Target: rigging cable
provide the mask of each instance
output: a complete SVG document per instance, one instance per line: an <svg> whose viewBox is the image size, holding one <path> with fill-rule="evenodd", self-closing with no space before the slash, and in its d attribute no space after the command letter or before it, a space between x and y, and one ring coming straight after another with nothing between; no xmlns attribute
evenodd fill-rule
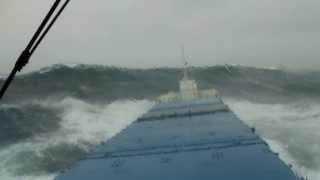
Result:
<svg viewBox="0 0 320 180"><path fill-rule="evenodd" d="M16 62L14 67L10 74L7 78L0 91L0 100L2 99L5 93L12 82L17 72L20 72L28 63L31 57L39 45L50 30L59 17L66 7L70 1L71 0L66 0L63 5L62 5L58 11L57 10L61 2L61 0L56 0L47 14L43 20L35 33L25 49L23 51ZM51 20L51 18L54 14L57 11L55 15Z"/></svg>

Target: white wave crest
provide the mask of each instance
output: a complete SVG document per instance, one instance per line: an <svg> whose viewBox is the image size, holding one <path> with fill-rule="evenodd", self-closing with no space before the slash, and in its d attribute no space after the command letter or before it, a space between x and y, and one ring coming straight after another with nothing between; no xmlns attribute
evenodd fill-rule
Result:
<svg viewBox="0 0 320 180"><path fill-rule="evenodd" d="M73 99L67 99L60 103L66 108L66 109L63 115L63 121L61 121L61 129L59 133L67 135L68 139L63 139L64 142L75 144L81 144L81 142L89 142L93 144L97 144L113 136L122 129L129 125L145 112L149 110L152 106L152 103L149 101L116 101L110 104L103 106L97 106L88 104L82 101L77 100Z"/></svg>
<svg viewBox="0 0 320 180"><path fill-rule="evenodd" d="M278 152L282 160L289 164L292 164L295 171L300 175L315 180L320 179L320 130L320 104L309 102L297 102L294 104L258 104L250 102L227 100L226 102L235 113L248 125L256 128L258 133L266 140L271 147L273 151Z"/></svg>
<svg viewBox="0 0 320 180"><path fill-rule="evenodd" d="M49 107L58 107L64 109L64 113L61 115L62 121L60 122L61 128L57 131L53 133L40 135L16 144L11 145L0 149L0 180L52 180L55 176L55 174L38 173L30 175L16 174L17 169L27 169L32 170L33 166L32 157L24 157L24 155L22 160L20 156L22 152L34 152L38 157L50 156L50 154L43 153L45 149L61 144L72 144L87 150L91 147L100 143L113 136L134 121L141 115L152 107L153 103L145 100L139 101L132 101L128 100L124 101L116 101L110 104L104 105L94 105L72 98L67 98L60 102L40 102L41 105Z"/></svg>

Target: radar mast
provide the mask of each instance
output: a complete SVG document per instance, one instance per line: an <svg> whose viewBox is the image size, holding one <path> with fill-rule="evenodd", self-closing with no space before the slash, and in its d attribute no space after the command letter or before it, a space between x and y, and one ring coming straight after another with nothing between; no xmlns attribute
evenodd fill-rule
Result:
<svg viewBox="0 0 320 180"><path fill-rule="evenodd" d="M187 59L185 55L185 51L184 46L183 44L181 47L181 54L182 60L184 67L183 75L184 73L183 79L189 79L188 72L189 69L187 68L189 68L188 65Z"/></svg>
<svg viewBox="0 0 320 180"><path fill-rule="evenodd" d="M182 46L182 60L184 64L184 69L183 71L184 75L181 81L180 82L180 91L182 99L192 99L198 96L198 89L196 81L189 78L188 72L189 68L187 60L185 54L184 46Z"/></svg>

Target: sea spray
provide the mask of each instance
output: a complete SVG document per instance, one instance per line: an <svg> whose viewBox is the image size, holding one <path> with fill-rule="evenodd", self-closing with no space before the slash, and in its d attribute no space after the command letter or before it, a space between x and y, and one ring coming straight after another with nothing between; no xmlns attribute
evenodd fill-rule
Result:
<svg viewBox="0 0 320 180"><path fill-rule="evenodd" d="M60 127L56 132L42 133L19 142L0 148L0 180L52 180L57 173L71 164L78 159L84 156L91 148L113 136L122 129L127 126L135 120L142 114L152 107L153 103L145 100L139 101L123 100L125 101L117 101L104 105L95 105L79 100L72 98L67 98L58 102L38 102L42 107L62 108L63 112L59 115L61 119L59 123ZM39 119L39 121L45 121L45 119Z"/></svg>
<svg viewBox="0 0 320 180"><path fill-rule="evenodd" d="M320 131L319 133L320 125L320 104L316 102L298 101L294 103L284 104L259 104L247 101L237 101L230 99L226 100L226 102L235 113L248 125L256 128L258 134L267 141L273 151L279 153L280 158L284 160L287 164L292 164L294 171L300 175L306 177L306 175L310 179L320 179Z"/></svg>
<svg viewBox="0 0 320 180"><path fill-rule="evenodd" d="M149 101L132 101L128 100L122 101L116 101L110 104L103 106L99 106L91 105L79 100L71 99L67 99L62 102L63 105L67 107L63 115L63 119L61 122L61 130L58 132L64 134L69 134L68 136L67 143L81 145L85 148L87 143L93 144L97 144L113 136L122 129L129 125L145 112L149 110L152 107L152 103ZM82 142L86 142L83 145Z"/></svg>

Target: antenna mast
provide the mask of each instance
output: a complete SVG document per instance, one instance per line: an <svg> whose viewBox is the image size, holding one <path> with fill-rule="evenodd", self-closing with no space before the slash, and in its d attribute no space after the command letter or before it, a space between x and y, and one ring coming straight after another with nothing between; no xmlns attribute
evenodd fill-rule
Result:
<svg viewBox="0 0 320 180"><path fill-rule="evenodd" d="M182 55L181 53L183 63L184 65L184 75L183 79L188 79L188 63L186 58L185 53L184 45L182 45L181 47L181 51Z"/></svg>

